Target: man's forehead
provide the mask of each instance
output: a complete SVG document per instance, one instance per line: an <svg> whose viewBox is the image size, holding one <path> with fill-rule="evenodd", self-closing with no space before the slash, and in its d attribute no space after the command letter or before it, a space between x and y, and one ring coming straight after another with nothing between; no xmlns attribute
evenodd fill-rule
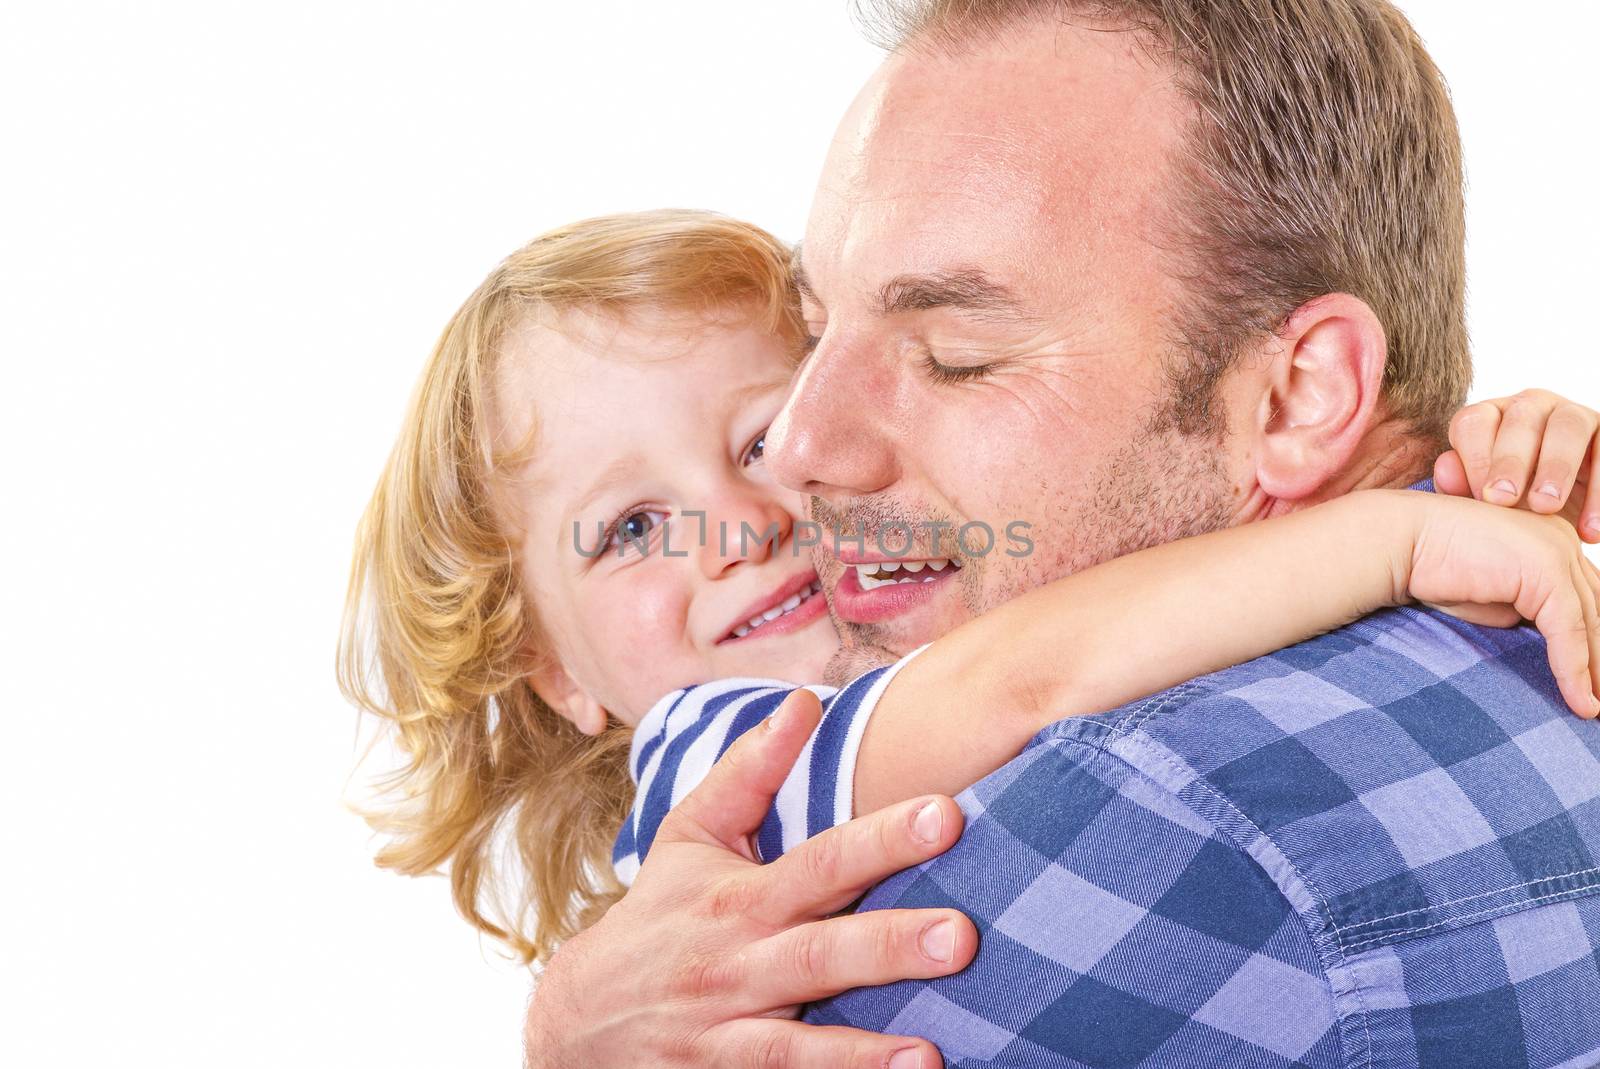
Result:
<svg viewBox="0 0 1600 1069"><path fill-rule="evenodd" d="M841 125L822 173L806 233L805 271L826 287L842 262L878 261L869 275L851 281L880 287L897 274L949 269L963 260L993 268L1006 257L1025 260L1045 247L1084 250L1109 239L1125 242L1147 232L1169 159L1181 140L1184 106L1168 72L1152 65L1131 36L1057 27L1005 36L980 48L954 54L907 52L890 57L860 94Z"/></svg>
<svg viewBox="0 0 1600 1069"><path fill-rule="evenodd" d="M1014 110L993 110L993 101L969 93L945 92L946 86L920 72L906 73L905 61L893 56L861 92L840 124L823 169L818 195L892 198L966 189L977 177L991 185L1009 174L1021 174L1045 152L1049 130L1040 128L1038 118Z"/></svg>

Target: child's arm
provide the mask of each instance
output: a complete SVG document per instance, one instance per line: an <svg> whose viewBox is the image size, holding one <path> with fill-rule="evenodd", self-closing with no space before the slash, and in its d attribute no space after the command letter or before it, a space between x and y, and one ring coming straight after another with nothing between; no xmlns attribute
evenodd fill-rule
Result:
<svg viewBox="0 0 1600 1069"><path fill-rule="evenodd" d="M1040 728L1064 717L1109 709L1192 678L1283 648L1387 606L1418 600L1477 606L1457 613L1482 623L1510 624L1521 614L1540 623L1565 698L1581 716L1600 712L1589 670L1597 583L1584 564L1577 538L1560 521L1456 498L1403 491L1369 491L1349 495L1306 511L1140 551L1045 585L960 626L908 661L883 693L862 738L854 776L855 810L864 813L921 793L955 793L1011 759Z"/></svg>
<svg viewBox="0 0 1600 1069"><path fill-rule="evenodd" d="M1600 583L1571 529L1560 520L1441 495L1372 490L1296 514L1147 550L1057 581L977 618L893 665L867 672L838 691L817 686L825 713L750 847L750 857L768 859L855 814L924 793L953 793L1008 761L1039 728L1066 716L1107 708L1298 641L1391 604L1420 599L1482 624L1504 626L1532 617L1549 641L1549 655L1567 701L1586 716L1596 710L1589 667L1600 666L1600 628L1595 609ZM722 680L669 694L639 723L629 763L639 790L613 855L618 875L627 885L673 803L687 795L734 740L766 719L795 688L774 680Z"/></svg>
<svg viewBox="0 0 1600 1069"><path fill-rule="evenodd" d="M1587 665L1600 666L1594 616L1600 576L1582 557L1570 530L1478 506L1433 504L1435 523L1408 528L1407 506L1366 505L1354 495L1304 513L1151 550L1071 577L1012 602L894 664L865 674L838 692L823 687L825 715L749 851L769 860L789 846L885 801L969 784L1010 758L1038 728L1063 716L1105 708L1302 639L1410 595L1482 624L1510 626L1521 616L1534 618L1550 643L1550 657L1564 696L1580 715L1592 711ZM745 679L689 688L664 699L636 732L630 768L641 788L617 846L618 872L627 884L662 818L739 735L760 723L793 688L793 684ZM1590 478L1600 441L1569 433L1562 402L1545 411L1543 438L1529 444L1521 419L1455 421L1450 432L1455 451L1439 461L1439 488L1446 493L1481 491L1491 459L1544 473L1578 472L1555 504L1573 515L1600 509L1600 475ZM1201 572L1184 562L1208 541L1233 540L1235 547ZM1059 619L1029 617L1054 595L1062 602ZM1147 566L1143 597L1132 597L1132 575ZM1446 501L1445 497L1385 492L1390 499ZM1327 603L1316 602L1316 589L1331 591ZM1002 671L1020 663L1022 672L1012 679ZM1529 508L1551 511L1531 494ZM1383 544L1363 557L1357 546Z"/></svg>

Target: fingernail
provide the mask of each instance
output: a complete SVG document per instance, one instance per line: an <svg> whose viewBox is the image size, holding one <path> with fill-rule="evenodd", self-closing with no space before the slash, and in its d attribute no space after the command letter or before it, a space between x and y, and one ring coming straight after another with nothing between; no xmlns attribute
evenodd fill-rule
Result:
<svg viewBox="0 0 1600 1069"><path fill-rule="evenodd" d="M1559 498L1559 488L1554 482L1546 482L1539 487L1537 491L1539 495L1554 499Z"/></svg>
<svg viewBox="0 0 1600 1069"><path fill-rule="evenodd" d="M787 698L770 714L765 723L765 728L769 731L775 731L778 727L781 720L784 717L787 704Z"/></svg>
<svg viewBox="0 0 1600 1069"><path fill-rule="evenodd" d="M953 958L956 936L954 923L947 920L935 923L923 932L920 941L923 953L932 960L942 963L949 963Z"/></svg>
<svg viewBox="0 0 1600 1069"><path fill-rule="evenodd" d="M1600 538L1600 514L1588 516L1583 522L1588 531L1590 537Z"/></svg>
<svg viewBox="0 0 1600 1069"><path fill-rule="evenodd" d="M1517 493L1515 485L1509 479L1501 479L1490 485L1489 489L1499 494L1515 497Z"/></svg>
<svg viewBox="0 0 1600 1069"><path fill-rule="evenodd" d="M930 802L917 811L913 821L913 834L922 842L931 844L937 841L942 827L943 818L940 806L934 802Z"/></svg>
<svg viewBox="0 0 1600 1069"><path fill-rule="evenodd" d="M922 1062L920 1050L913 1048L908 1048L895 1052L888 1061L888 1069L921 1069Z"/></svg>

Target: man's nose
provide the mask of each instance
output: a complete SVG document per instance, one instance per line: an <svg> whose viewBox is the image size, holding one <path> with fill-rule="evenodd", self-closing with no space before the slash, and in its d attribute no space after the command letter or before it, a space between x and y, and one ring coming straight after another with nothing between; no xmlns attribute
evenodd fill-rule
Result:
<svg viewBox="0 0 1600 1069"><path fill-rule="evenodd" d="M703 575L708 579L717 579L741 562L763 563L778 553L793 537L794 518L787 508L762 488L754 486L744 490L728 492L707 508L704 537L694 551Z"/></svg>
<svg viewBox="0 0 1600 1069"><path fill-rule="evenodd" d="M802 367L784 407L766 434L766 459L770 471L782 486L833 501L877 492L894 482L899 461L880 395L870 384L888 374L858 345L854 353L851 346L825 338Z"/></svg>

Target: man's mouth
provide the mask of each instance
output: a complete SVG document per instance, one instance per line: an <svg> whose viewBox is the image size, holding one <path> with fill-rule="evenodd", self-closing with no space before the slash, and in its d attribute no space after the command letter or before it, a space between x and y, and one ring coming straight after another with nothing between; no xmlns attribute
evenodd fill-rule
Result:
<svg viewBox="0 0 1600 1069"><path fill-rule="evenodd" d="M960 562L947 558L929 560L907 561L886 561L849 565L856 573L860 588L864 592L887 586L904 584L929 582L942 578L947 568L953 572L961 570Z"/></svg>
<svg viewBox="0 0 1600 1069"><path fill-rule="evenodd" d="M787 630L786 624L803 616L812 617L819 605L825 607L825 602L820 601L821 585L814 577L810 582L778 603L734 626L720 642L736 641L750 636ZM812 604L813 599L819 599L816 604Z"/></svg>
<svg viewBox="0 0 1600 1069"><path fill-rule="evenodd" d="M931 603L943 585L955 581L964 568L960 561L952 558L933 558L920 560L844 562L844 571L833 592L833 608L839 620L847 624L870 624L883 623Z"/></svg>

